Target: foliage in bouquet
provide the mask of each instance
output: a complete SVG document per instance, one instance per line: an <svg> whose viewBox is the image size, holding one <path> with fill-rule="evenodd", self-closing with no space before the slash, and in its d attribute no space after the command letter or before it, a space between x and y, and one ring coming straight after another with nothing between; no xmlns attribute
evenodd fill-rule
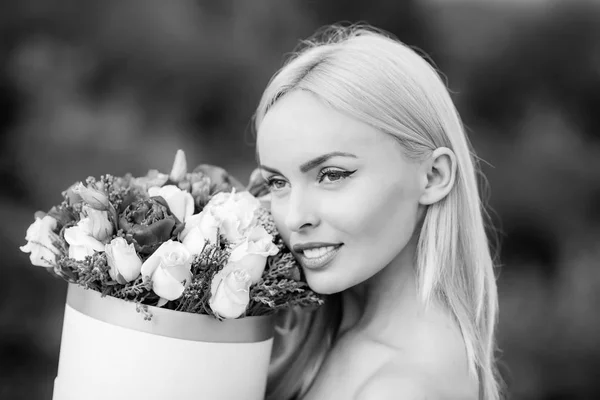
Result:
<svg viewBox="0 0 600 400"><path fill-rule="evenodd" d="M184 152L179 149L170 175L151 169L145 177L103 175L98 180L90 176L84 183L78 182L63 192L63 202L45 213L38 212L26 235L27 244L20 249L30 254L32 264L44 267L58 277L105 295L136 302L140 310L147 310L147 305L163 307L179 311L213 315L220 319L271 314L282 308L320 306L322 301L301 278L301 270L279 235L270 214L257 197L266 194L253 173L248 190L223 169L215 166L201 165L188 173Z"/></svg>

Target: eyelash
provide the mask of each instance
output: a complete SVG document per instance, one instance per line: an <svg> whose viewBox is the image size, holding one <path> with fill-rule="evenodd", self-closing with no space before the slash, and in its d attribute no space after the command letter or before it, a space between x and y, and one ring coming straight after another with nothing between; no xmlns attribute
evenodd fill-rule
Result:
<svg viewBox="0 0 600 400"><path fill-rule="evenodd" d="M279 190L273 187L275 182L284 181L284 180L276 178L271 177L266 179L266 183L270 191L271 190Z"/></svg>
<svg viewBox="0 0 600 400"><path fill-rule="evenodd" d="M319 173L317 177L317 180L321 183L323 182L323 178L328 176L330 177L333 176L331 175L336 176L340 178L332 181L330 178L330 183L334 183L347 178L357 171L355 170L351 171L347 171L338 169L330 168L323 168Z"/></svg>
<svg viewBox="0 0 600 400"><path fill-rule="evenodd" d="M340 181L349 177L357 171L355 170L351 171L347 171L333 168L323 168L317 176L318 183L322 183L324 178L334 176L339 178L335 180L330 179L330 183L335 183ZM274 184L281 181L286 182L282 179L271 177L266 179L266 183L270 190L279 190L274 187Z"/></svg>

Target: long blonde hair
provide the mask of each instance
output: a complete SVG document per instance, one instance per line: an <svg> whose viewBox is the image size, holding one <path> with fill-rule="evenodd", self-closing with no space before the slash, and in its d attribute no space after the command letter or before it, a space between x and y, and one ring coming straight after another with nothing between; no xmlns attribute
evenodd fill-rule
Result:
<svg viewBox="0 0 600 400"><path fill-rule="evenodd" d="M435 148L448 147L455 153L457 162L456 181L452 190L444 199L428 207L418 239L417 258L418 289L422 301L427 304L434 300L442 301L451 312L461 330L465 345L470 373L478 379L481 399L499 400L500 382L495 365L495 328L497 320L498 304L494 264L485 230L485 208L478 191L478 161L466 136L461 120L444 83L434 68L415 51L384 32L371 27L354 25L350 27L331 26L304 43L270 81L257 108L254 127L257 131L266 113L276 101L291 90L305 90L314 94L332 107L395 137L401 144L407 156L416 159L425 159ZM339 296L331 296L327 305L313 313L296 312L287 314L287 329L279 336L268 392L269 398L284 399L303 396L310 387L339 327L340 313Z"/></svg>

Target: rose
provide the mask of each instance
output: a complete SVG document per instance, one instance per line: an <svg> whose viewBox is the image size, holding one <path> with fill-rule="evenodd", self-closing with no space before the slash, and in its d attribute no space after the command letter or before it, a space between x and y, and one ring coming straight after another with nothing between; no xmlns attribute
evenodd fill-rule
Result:
<svg viewBox="0 0 600 400"><path fill-rule="evenodd" d="M211 195L211 183L210 178L201 172L194 172L192 173L188 173L185 180L179 183L179 187L182 189L190 190L193 198L194 198L195 204L198 209L203 209L210 199Z"/></svg>
<svg viewBox="0 0 600 400"><path fill-rule="evenodd" d="M182 242L188 249L192 255L201 254L207 240L211 244L216 244L219 225L218 220L210 213L203 210L203 211L188 218L184 228L180 235L180 239Z"/></svg>
<svg viewBox="0 0 600 400"><path fill-rule="evenodd" d="M126 240L121 237L118 237L113 239L110 243L105 246L105 250L107 258L107 262L110 267L109 273L112 279L122 284L133 281L140 275L142 265L142 261L136 252L133 244L128 244Z"/></svg>
<svg viewBox="0 0 600 400"><path fill-rule="evenodd" d="M265 268L267 259L270 256L276 255L279 251L277 247L273 242L273 237L260 225L253 228L247 239L234 248L231 253L229 260L236 270L244 270L249 274L252 284L256 284L260 279Z"/></svg>
<svg viewBox="0 0 600 400"><path fill-rule="evenodd" d="M187 249L182 243L169 240L161 245L142 265L141 269L141 273L145 280L152 279L152 290L162 298L168 300L175 300L179 298L191 280L191 265L193 257Z"/></svg>
<svg viewBox="0 0 600 400"><path fill-rule="evenodd" d="M242 192L236 193L234 189L231 193L219 193L213 197L207 206L212 214L221 222L221 232L226 239L235 244L244 237L247 231L255 220L254 214L260 205L259 200L247 192Z"/></svg>
<svg viewBox="0 0 600 400"><path fill-rule="evenodd" d="M85 203L82 208L81 216L82 218L75 226L65 229L64 235L65 239L69 244L69 257L82 261L89 255L90 256L97 252L105 250L105 242L111 237L113 230L113 224L109 221L107 211L102 211L95 209Z"/></svg>
<svg viewBox="0 0 600 400"><path fill-rule="evenodd" d="M65 229L64 234L65 239L69 245L68 253L69 257L79 261L85 260L86 256L91 256L96 252L100 252L105 250L105 244L93 237L91 233L91 221L88 219L83 219L76 225Z"/></svg>
<svg viewBox="0 0 600 400"><path fill-rule="evenodd" d="M109 210L110 204L107 194L102 189L102 185L98 183L95 184L96 188L92 185L85 186L80 182L70 189L67 190L67 194L71 190L82 198L84 202L94 209L104 211Z"/></svg>
<svg viewBox="0 0 600 400"><path fill-rule="evenodd" d="M158 170L153 169L148 171L147 175L144 177L140 177L131 179L131 186L140 190L146 193L150 187L160 187L164 185L168 181L169 177L167 174L160 173Z"/></svg>
<svg viewBox="0 0 600 400"><path fill-rule="evenodd" d="M174 185L167 185L162 187L150 187L148 190L148 194L152 197L162 197L167 203L172 214L182 222L185 222L187 218L194 213L194 200L192 196L189 192L180 189Z"/></svg>
<svg viewBox="0 0 600 400"><path fill-rule="evenodd" d="M218 221L220 234L231 243L238 243L245 238L248 231L252 227L255 222L255 212L260 206L260 202L248 192L242 192L236 193L235 189L230 193L221 192L212 197L206 206L203 211L211 215Z"/></svg>
<svg viewBox="0 0 600 400"><path fill-rule="evenodd" d="M113 234L113 224L108 218L108 211L100 211L87 205L83 205L81 214L82 218L77 225L81 226L91 236L100 241L106 241Z"/></svg>
<svg viewBox="0 0 600 400"><path fill-rule="evenodd" d="M119 221L119 226L126 234L128 242L133 242L137 252L141 254L152 254L163 242L176 237L183 228L183 224L174 217L171 214L165 200L159 197L154 198L144 199L135 201L124 210Z"/></svg>
<svg viewBox="0 0 600 400"><path fill-rule="evenodd" d="M27 229L25 239L28 243L20 247L20 250L26 253L30 253L30 260L33 265L44 267L53 267L56 257L59 253L53 243L60 239L54 231L57 227L58 220L50 216L46 215L42 217L37 216L34 222Z"/></svg>
<svg viewBox="0 0 600 400"><path fill-rule="evenodd" d="M244 313L248 305L250 299L249 294L249 290L251 283L250 275L245 270L227 270L224 268L221 272L217 273L213 279L211 287L211 297L209 300L209 305L217 317L230 319L237 318Z"/></svg>
<svg viewBox="0 0 600 400"><path fill-rule="evenodd" d="M224 318L237 318L246 310L249 300L249 286L260 281L268 256L276 255L279 251L276 245L272 242L273 238L261 225L253 227L247 238L232 250L228 264L214 276L211 282L211 297L208 303L215 314Z"/></svg>

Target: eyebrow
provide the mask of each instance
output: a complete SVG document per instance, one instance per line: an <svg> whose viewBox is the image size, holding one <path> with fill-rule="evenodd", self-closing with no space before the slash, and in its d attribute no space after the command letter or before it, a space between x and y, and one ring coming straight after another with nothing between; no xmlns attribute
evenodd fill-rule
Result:
<svg viewBox="0 0 600 400"><path fill-rule="evenodd" d="M300 171L303 173L307 172L312 169L322 164L331 158L336 157L344 157L357 158L357 156L353 154L344 152L335 151L320 156L308 161L300 166Z"/></svg>
<svg viewBox="0 0 600 400"><path fill-rule="evenodd" d="M353 154L345 152L336 151L327 153L317 157L302 164L299 169L303 173L305 173L329 160L334 157L342 157L357 158L357 156ZM260 165L259 168L274 174L283 175L277 170L264 165Z"/></svg>

